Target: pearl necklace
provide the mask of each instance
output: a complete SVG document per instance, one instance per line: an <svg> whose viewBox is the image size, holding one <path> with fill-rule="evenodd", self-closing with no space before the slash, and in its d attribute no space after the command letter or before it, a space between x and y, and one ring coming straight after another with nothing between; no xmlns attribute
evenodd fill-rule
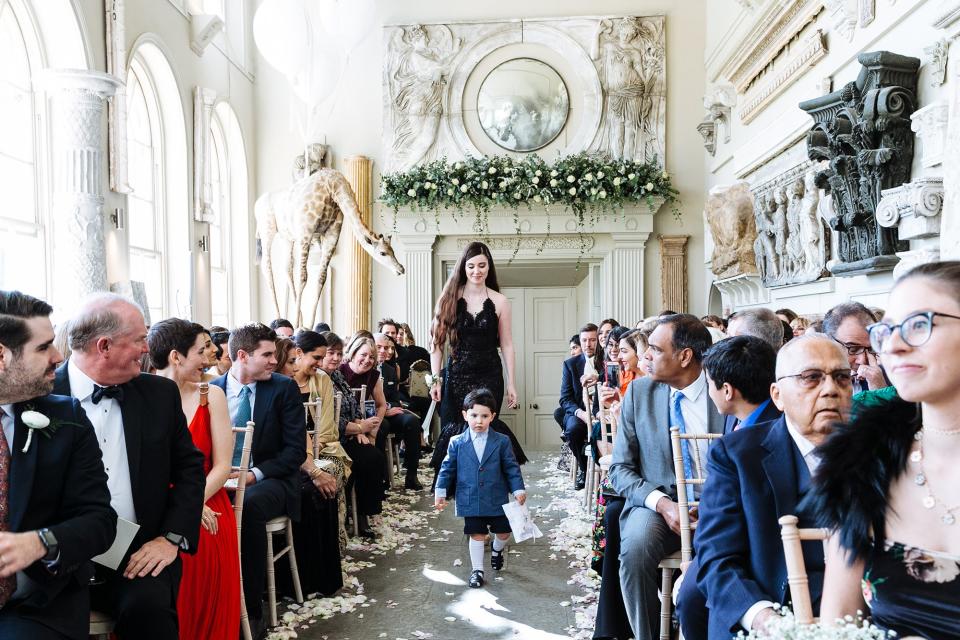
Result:
<svg viewBox="0 0 960 640"><path fill-rule="evenodd" d="M910 461L918 465L918 472L914 478L915 484L926 489L926 495L921 502L926 509L932 509L939 504L945 511L941 518L942 523L946 525L953 525L956 521L956 517L953 512L960 509L960 504L950 507L935 495L929 482L923 466L923 436L924 428L921 428L914 437L918 444L916 449L910 455ZM951 431L950 434L957 433Z"/></svg>

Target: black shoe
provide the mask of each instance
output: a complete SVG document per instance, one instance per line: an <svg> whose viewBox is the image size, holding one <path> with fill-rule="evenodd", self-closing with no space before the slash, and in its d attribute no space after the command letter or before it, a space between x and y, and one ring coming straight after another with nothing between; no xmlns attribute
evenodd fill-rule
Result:
<svg viewBox="0 0 960 640"><path fill-rule="evenodd" d="M498 552L496 551L491 551L491 568L497 571L501 571L504 565L504 561L505 549Z"/></svg>
<svg viewBox="0 0 960 640"><path fill-rule="evenodd" d="M358 533L361 537L366 538L372 540L376 540L380 535L373 529L369 527L364 528L359 528Z"/></svg>
<svg viewBox="0 0 960 640"><path fill-rule="evenodd" d="M484 584L484 574L482 570L473 570L469 579L468 583L469 587L474 588L481 588Z"/></svg>
<svg viewBox="0 0 960 640"><path fill-rule="evenodd" d="M575 490L580 490L585 488L586 478L586 470L578 470L576 477Z"/></svg>
<svg viewBox="0 0 960 640"><path fill-rule="evenodd" d="M419 491L423 490L423 484L419 483L416 477L408 477L405 481L405 489L410 490Z"/></svg>

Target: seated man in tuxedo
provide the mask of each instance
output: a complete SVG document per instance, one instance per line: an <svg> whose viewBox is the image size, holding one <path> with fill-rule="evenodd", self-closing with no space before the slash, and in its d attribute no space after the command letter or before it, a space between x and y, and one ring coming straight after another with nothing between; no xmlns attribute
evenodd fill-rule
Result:
<svg viewBox="0 0 960 640"><path fill-rule="evenodd" d="M813 525L797 510L817 463L815 448L828 436L834 423L848 417L852 393L851 372L842 346L823 335L807 335L791 340L778 353L775 382L771 387L771 398L784 415L774 422L735 431L711 447L707 465L708 471L700 506L700 518L695 537L697 590L681 587L679 612L685 635L689 640L727 640L739 631L763 628L775 613L773 603L785 604L789 599L785 562L778 519L785 515L799 515L801 527ZM812 598L818 608L823 576L823 546L818 540L802 543ZM703 606L700 593L705 596L710 618ZM708 628L707 635L690 631Z"/></svg>
<svg viewBox="0 0 960 640"><path fill-rule="evenodd" d="M225 390L232 424L240 426L251 420L255 423L250 463L244 499L241 546L243 587L247 610L254 636L262 635L264 629L261 597L265 588L267 546L265 526L270 519L286 515L297 521L300 516L299 468L306 458L304 443L306 438L304 409L296 382L290 378L274 373L277 363L274 331L260 322L240 326L232 332L228 343L232 364L230 371L211 382ZM237 437L234 453L234 464L239 464L243 439Z"/></svg>
<svg viewBox="0 0 960 640"><path fill-rule="evenodd" d="M90 558L105 551L115 536L116 516L110 506L110 495L95 433L76 399L49 395L53 387L55 368L64 359L53 344L54 332L49 317L53 307L40 300L16 291L0 291L0 515L0 615L0 638L58 639L62 638L87 639L89 622L89 580L93 573ZM51 421L44 431L31 434L23 414L31 410Z"/></svg>
<svg viewBox="0 0 960 640"><path fill-rule="evenodd" d="M176 600L181 573L180 552L193 553L197 548L206 477L203 468L203 455L194 447L182 407L180 391L173 381L140 372L140 358L147 351L144 315L135 303L119 295L104 293L89 297L69 323L71 358L57 370L54 393L76 397L91 422L101 450L113 507L119 517L140 526L117 571L97 565L97 575L103 582L91 591L92 607L116 618L116 633L120 639L176 639L178 635Z"/></svg>
<svg viewBox="0 0 960 640"><path fill-rule="evenodd" d="M579 331L582 354L564 360L560 393L560 407L563 412L563 426L564 434L577 461L578 471L576 478L576 489L582 489L585 485L587 459L583 449L588 439L591 416L584 406L583 395L583 388L595 385L603 365L598 352L598 327L589 322Z"/></svg>
<svg viewBox="0 0 960 640"><path fill-rule="evenodd" d="M710 401L701 361L712 340L707 329L697 317L689 314L663 315L649 338L642 364L648 375L632 382L622 403L620 421L609 475L612 486L626 501L620 520L620 582L627 614L636 640L649 640L658 637L660 583L658 565L663 558L680 547L680 520L670 430L674 426L686 433L722 433L723 419ZM697 461L685 458L685 468Z"/></svg>

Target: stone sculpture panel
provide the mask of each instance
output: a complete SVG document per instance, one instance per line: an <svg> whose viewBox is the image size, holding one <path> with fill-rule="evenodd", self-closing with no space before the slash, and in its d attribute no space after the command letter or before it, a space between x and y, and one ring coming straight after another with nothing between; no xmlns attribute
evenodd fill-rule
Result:
<svg viewBox="0 0 960 640"><path fill-rule="evenodd" d="M717 186L710 190L705 206L705 215L714 244L711 260L711 270L718 280L741 275L757 275L756 255L754 245L757 238L757 228L754 216L754 200L748 182L742 181L731 185Z"/></svg>

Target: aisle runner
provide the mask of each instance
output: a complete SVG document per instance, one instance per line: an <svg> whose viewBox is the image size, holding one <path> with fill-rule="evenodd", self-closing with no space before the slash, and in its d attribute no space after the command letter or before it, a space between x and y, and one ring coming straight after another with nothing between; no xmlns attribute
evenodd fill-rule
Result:
<svg viewBox="0 0 960 640"><path fill-rule="evenodd" d="M357 616L363 618L362 609L378 604L377 599L367 597L357 574L362 570L378 566L376 560L389 554L402 555L415 547L423 549L432 544L447 542L454 532L432 528L430 523L436 516L428 502L424 504L425 511L415 505L424 498L424 494L393 490L384 504L381 522L376 528L381 537L374 542L352 537L342 564L345 585L338 596L326 598L311 593L303 605L288 602L279 626L271 630L267 640L286 640L298 637L298 633L311 628L318 622L335 616L360 611ZM573 574L568 583L581 593L557 604L561 607L573 607L576 623L566 629L570 638L586 640L592 637L599 584L599 576L590 568L592 515L584 511L582 504L583 492L574 492L567 474L557 470L557 455L538 463L547 476L529 487L532 510L542 529L550 528L547 534L552 551L547 560L559 562L567 561ZM431 633L414 631L406 634L410 638L431 638ZM398 603L388 599L384 604L388 608L398 607ZM421 475L420 482L429 487L431 478ZM433 474L429 468L421 465L421 474ZM370 560L357 559L358 553ZM379 638L386 638L389 634L381 633Z"/></svg>

